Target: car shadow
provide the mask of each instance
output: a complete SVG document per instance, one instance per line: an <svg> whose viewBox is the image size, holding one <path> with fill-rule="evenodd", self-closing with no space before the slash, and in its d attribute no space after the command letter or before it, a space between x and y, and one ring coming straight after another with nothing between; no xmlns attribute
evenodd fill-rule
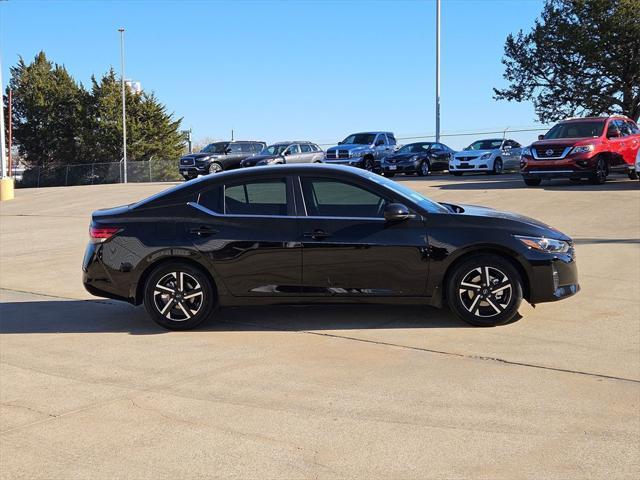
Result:
<svg viewBox="0 0 640 480"><path fill-rule="evenodd" d="M346 305L292 305L290 306L228 307L218 310L215 317L198 327L198 331L258 331L279 330L290 331L425 328L474 328L454 317L448 310L422 306ZM169 332L156 325L147 315L144 308L110 300L53 300L45 301L0 303L0 334L51 333L95 333L126 332L136 335L164 334Z"/></svg>
<svg viewBox="0 0 640 480"><path fill-rule="evenodd" d="M630 180L625 177L617 177L609 178L605 184L601 185L592 185L586 180L576 183L572 182L567 179L544 180L540 186L534 187L526 186L519 175L489 176L479 174L466 177L455 177L460 181L457 183L449 183L438 185L432 187L444 190L488 190L511 189L521 189L534 190L538 189L554 191L623 191L636 190L640 189L640 182L636 180Z"/></svg>

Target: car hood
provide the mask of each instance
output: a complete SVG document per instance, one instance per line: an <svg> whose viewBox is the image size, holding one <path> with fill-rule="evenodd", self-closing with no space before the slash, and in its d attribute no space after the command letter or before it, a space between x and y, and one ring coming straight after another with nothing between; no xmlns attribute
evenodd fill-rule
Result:
<svg viewBox="0 0 640 480"><path fill-rule="evenodd" d="M207 157L214 158L218 158L224 156L223 154L219 154L205 153L197 152L199 153L194 153L181 157L181 160L188 159L198 160Z"/></svg>
<svg viewBox="0 0 640 480"><path fill-rule="evenodd" d="M533 218L511 212L492 209L492 208L473 205L461 204L454 205L450 204L445 205L454 207L461 207L463 211L455 214L464 217L486 217L504 220L510 223L510 228L514 227L516 223L522 225L523 229L522 234L536 235L568 241L572 239L555 228Z"/></svg>
<svg viewBox="0 0 640 480"><path fill-rule="evenodd" d="M494 153L494 150L464 150L454 154L454 157L458 157L477 156L481 156L485 154L490 153L490 154Z"/></svg>
<svg viewBox="0 0 640 480"><path fill-rule="evenodd" d="M243 160L243 164L248 165L254 165L261 161L263 161L271 159L279 158L279 156L277 155L254 155Z"/></svg>
<svg viewBox="0 0 640 480"><path fill-rule="evenodd" d="M350 151L361 150L369 150L371 146L367 145L355 144L342 144L344 145L340 145L332 147L327 150L346 150Z"/></svg>
<svg viewBox="0 0 640 480"><path fill-rule="evenodd" d="M390 155L386 158L395 161L400 161L409 160L415 157L420 157L425 155L425 153L409 153L399 154L398 153Z"/></svg>
<svg viewBox="0 0 640 480"><path fill-rule="evenodd" d="M531 146L538 149L543 149L546 147L570 147L574 146L578 144L588 143L592 143L597 138L564 138L560 139L555 139L543 140L534 142Z"/></svg>

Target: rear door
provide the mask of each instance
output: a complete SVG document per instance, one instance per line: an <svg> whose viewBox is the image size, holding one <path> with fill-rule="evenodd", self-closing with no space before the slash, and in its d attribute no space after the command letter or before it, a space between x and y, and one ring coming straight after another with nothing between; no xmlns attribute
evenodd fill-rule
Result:
<svg viewBox="0 0 640 480"><path fill-rule="evenodd" d="M288 178L280 176L261 176L212 187L200 193L196 204L192 204L193 213L186 225L186 232L194 246L206 257L212 268L233 296L289 296L298 294L301 281L301 246L297 239L299 231L293 199L292 181Z"/></svg>
<svg viewBox="0 0 640 480"><path fill-rule="evenodd" d="M301 162L308 163L312 162L314 157L314 153L312 149L310 144L300 144L301 154Z"/></svg>
<svg viewBox="0 0 640 480"><path fill-rule="evenodd" d="M304 200L305 217L300 217L300 230L303 249L303 293L325 296L365 297L370 296L425 296L428 267L427 240L424 220L420 215L400 223L388 223L383 219L384 205L395 200L386 193L372 190L370 186L328 176L313 177L301 176L298 186Z"/></svg>

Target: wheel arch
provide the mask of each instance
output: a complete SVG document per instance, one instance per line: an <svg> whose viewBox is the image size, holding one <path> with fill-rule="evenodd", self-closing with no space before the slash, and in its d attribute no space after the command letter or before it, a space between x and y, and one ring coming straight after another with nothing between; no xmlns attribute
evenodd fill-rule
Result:
<svg viewBox="0 0 640 480"><path fill-rule="evenodd" d="M140 305L144 298L144 287L148 277L154 269L164 264L178 262L187 264L202 271L208 278L214 291L216 298L219 298L219 292L218 283L207 267L207 266L192 257L186 256L171 255L169 256L164 256L148 263L142 271L133 289L133 301L134 305Z"/></svg>
<svg viewBox="0 0 640 480"><path fill-rule="evenodd" d="M530 276L516 252L507 248L497 245L481 245L466 250L462 252L453 259L446 268L445 272L440 283L440 289L442 293L442 300L446 300L447 285L456 267L468 259L474 256L486 254L496 255L501 257L508 261L516 270L519 274L522 281L523 296L528 302L531 297L531 283Z"/></svg>

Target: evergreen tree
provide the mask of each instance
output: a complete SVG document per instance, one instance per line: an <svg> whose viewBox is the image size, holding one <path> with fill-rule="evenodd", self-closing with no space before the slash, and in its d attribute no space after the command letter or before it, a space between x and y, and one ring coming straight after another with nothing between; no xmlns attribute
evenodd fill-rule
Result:
<svg viewBox="0 0 640 480"><path fill-rule="evenodd" d="M44 166L82 161L82 128L85 115L84 107L86 99L86 93L81 86L77 84L63 66L57 65L48 60L44 52L40 52L28 66L21 57L17 65L10 68L11 76L9 84L13 91L13 135L20 154L28 164Z"/></svg>

